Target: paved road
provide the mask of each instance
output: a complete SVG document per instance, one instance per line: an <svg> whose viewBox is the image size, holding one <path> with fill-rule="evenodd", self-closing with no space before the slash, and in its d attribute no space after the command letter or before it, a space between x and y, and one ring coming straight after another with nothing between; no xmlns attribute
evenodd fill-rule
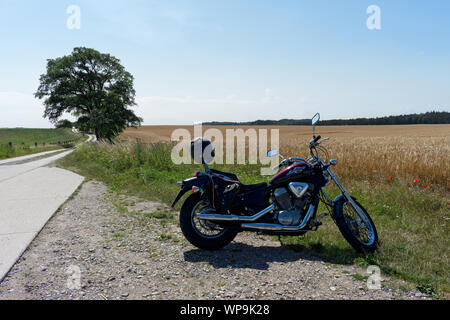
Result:
<svg viewBox="0 0 450 320"><path fill-rule="evenodd" d="M56 211L81 184L84 178L69 171L54 167L48 167L47 165L71 153L72 149L55 155L51 155L45 158L23 163L16 163L25 159L9 159L0 164L0 282L47 222ZM36 154L26 158L38 157L49 152L41 154ZM88 141L95 140L91 135Z"/></svg>
<svg viewBox="0 0 450 320"><path fill-rule="evenodd" d="M54 150L45 152L37 153L19 157L4 159L5 160L0 160L0 165L16 162L28 160L36 157L40 157L46 155L62 151L60 150L62 149L56 149L58 150Z"/></svg>
<svg viewBox="0 0 450 320"><path fill-rule="evenodd" d="M55 150L38 153L32 154L24 156L0 160L0 165L17 162L28 160L46 155L48 155L54 153L61 152L62 149L59 149ZM89 142L93 142L97 141L95 136L90 134L88 138L85 142L85 143Z"/></svg>

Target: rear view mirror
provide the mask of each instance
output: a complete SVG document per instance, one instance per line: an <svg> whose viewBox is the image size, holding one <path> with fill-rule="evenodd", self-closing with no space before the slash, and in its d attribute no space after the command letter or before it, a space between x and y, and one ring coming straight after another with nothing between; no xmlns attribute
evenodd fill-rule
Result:
<svg viewBox="0 0 450 320"><path fill-rule="evenodd" d="M268 152L267 155L269 157L277 156L279 154L278 151L279 150L272 150Z"/></svg>
<svg viewBox="0 0 450 320"><path fill-rule="evenodd" d="M312 119L312 125L314 126L315 124L319 122L320 118L320 114L318 113L316 113Z"/></svg>

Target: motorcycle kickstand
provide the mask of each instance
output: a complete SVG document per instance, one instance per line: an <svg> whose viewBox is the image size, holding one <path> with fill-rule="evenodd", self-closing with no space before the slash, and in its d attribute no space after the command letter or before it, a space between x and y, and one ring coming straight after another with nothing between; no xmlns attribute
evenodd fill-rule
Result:
<svg viewBox="0 0 450 320"><path fill-rule="evenodd" d="M331 214L327 212L326 212L321 214L313 221L312 222L312 229L313 231L317 231L319 227L323 224L321 220L325 217Z"/></svg>

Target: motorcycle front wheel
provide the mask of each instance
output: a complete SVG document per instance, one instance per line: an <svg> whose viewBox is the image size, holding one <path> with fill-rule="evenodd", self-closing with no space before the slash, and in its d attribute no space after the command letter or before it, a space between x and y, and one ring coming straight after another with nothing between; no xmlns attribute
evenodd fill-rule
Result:
<svg viewBox="0 0 450 320"><path fill-rule="evenodd" d="M197 193L188 197L181 208L180 215L180 227L186 239L193 245L201 249L210 250L217 250L223 248L236 238L237 233L226 228L222 228L211 222L204 220L197 219L197 215L202 209L207 208L207 204L202 201L199 194Z"/></svg>
<svg viewBox="0 0 450 320"><path fill-rule="evenodd" d="M362 210L363 215L361 217L349 201L343 197L335 204L335 221L342 235L355 250L361 253L367 253L374 252L378 246L378 234L375 225L367 212L363 206L355 200L356 205Z"/></svg>

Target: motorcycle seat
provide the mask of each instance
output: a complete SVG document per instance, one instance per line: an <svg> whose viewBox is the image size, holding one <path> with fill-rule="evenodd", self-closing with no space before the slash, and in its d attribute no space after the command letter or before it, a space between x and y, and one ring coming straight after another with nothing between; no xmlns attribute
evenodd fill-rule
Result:
<svg viewBox="0 0 450 320"><path fill-rule="evenodd" d="M247 185L245 184L241 184L240 192L243 193L249 192L260 189L265 188L267 187L267 183L263 182L264 183L252 184Z"/></svg>

